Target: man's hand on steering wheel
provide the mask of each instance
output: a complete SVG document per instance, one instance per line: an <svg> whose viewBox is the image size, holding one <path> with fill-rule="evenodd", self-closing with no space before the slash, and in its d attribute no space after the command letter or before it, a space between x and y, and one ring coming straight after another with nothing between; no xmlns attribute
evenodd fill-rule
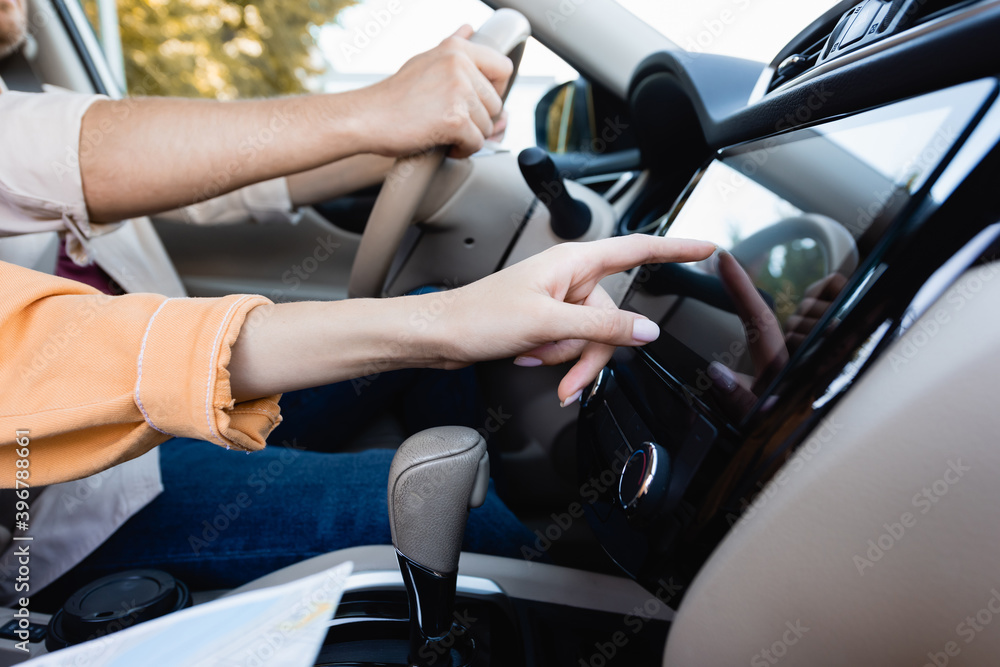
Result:
<svg viewBox="0 0 1000 667"><path fill-rule="evenodd" d="M486 138L501 132L505 122L501 114L504 98L515 75L524 44L530 34L530 25L523 15L511 9L501 8L475 33L466 25L436 48L409 61L394 77L363 92L361 100L381 103L365 122L375 148L366 148L383 154L400 156L388 174L373 207L353 264L348 292L351 297L375 297L382 294L392 261L436 172L442 165L446 152L457 158L467 157L484 146Z"/></svg>
<svg viewBox="0 0 1000 667"><path fill-rule="evenodd" d="M513 64L509 58L486 46L469 42L473 29L466 24L434 49L413 57L393 76L358 93L362 108L357 116L363 120L365 133L372 141L371 152L388 156L403 156L442 145L451 146L451 157L466 157L482 148L486 139L496 133L495 123L502 111L501 96L513 71Z"/></svg>

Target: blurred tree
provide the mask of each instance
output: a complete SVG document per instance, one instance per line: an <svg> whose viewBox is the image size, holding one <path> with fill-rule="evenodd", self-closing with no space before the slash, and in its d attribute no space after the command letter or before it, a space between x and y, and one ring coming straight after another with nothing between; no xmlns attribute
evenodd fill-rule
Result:
<svg viewBox="0 0 1000 667"><path fill-rule="evenodd" d="M321 72L321 58L316 47L316 32L320 26L333 21L339 11L359 0L287 0L283 2L250 2L246 0L117 0L126 75L130 94L233 99L305 92L308 77ZM91 25L98 26L96 0L82 0Z"/></svg>

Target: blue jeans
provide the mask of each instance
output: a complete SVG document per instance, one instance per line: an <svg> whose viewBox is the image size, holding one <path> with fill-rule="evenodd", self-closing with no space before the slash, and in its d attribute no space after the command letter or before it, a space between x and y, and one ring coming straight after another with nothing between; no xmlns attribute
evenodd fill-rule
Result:
<svg viewBox="0 0 1000 667"><path fill-rule="evenodd" d="M324 438L324 433L348 434L357 430L370 415L369 402L385 408L389 397L412 396L412 404L404 406L403 420L416 429L474 419L476 410L462 401L450 415L435 395L434 387L452 389L469 382L470 375L428 371L384 375L358 393L349 382L291 394L282 400L286 420L264 450L249 454L190 439L173 439L160 446L163 493L124 524L109 540L45 591L45 600L61 602L78 587L104 575L135 568L158 568L175 575L196 590L235 587L290 564L331 551L354 546L391 543L386 502L388 472L394 449L373 449L358 453L334 453L309 450L338 444L340 437ZM520 546L533 543L534 537L496 496L492 486L483 507L471 510L463 550L520 558ZM418 404L427 400L434 404L421 411Z"/></svg>
<svg viewBox="0 0 1000 667"><path fill-rule="evenodd" d="M280 399L284 419L268 439L269 444L295 445L314 451L339 451L376 417L387 412L394 416L408 435L434 426L455 425L477 428L484 426L486 411L479 392L474 371L471 367L455 371L410 369L384 373L349 381L287 393Z"/></svg>

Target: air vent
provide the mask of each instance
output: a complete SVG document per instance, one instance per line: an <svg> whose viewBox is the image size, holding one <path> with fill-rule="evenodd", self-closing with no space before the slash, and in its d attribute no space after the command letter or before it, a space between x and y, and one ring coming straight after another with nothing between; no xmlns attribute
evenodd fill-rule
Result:
<svg viewBox="0 0 1000 667"><path fill-rule="evenodd" d="M774 77L768 89L769 92L805 71L812 68L817 62L829 38L829 32L806 48L783 59L776 69Z"/></svg>
<svg viewBox="0 0 1000 667"><path fill-rule="evenodd" d="M780 52L774 63L775 70L766 92L770 92L815 66L818 62L828 42L831 33L842 19L843 12L833 7L805 29Z"/></svg>

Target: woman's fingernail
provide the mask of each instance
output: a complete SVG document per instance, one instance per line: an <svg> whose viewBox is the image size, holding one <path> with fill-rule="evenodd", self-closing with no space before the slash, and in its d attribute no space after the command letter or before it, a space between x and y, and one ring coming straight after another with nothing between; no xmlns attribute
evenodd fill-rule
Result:
<svg viewBox="0 0 1000 667"><path fill-rule="evenodd" d="M535 367L539 366L543 364L542 360L535 357L529 356L517 356L514 360L514 364L518 366L527 367Z"/></svg>
<svg viewBox="0 0 1000 667"><path fill-rule="evenodd" d="M659 327L653 321L643 318L636 318L633 324L633 329L632 336L634 341L641 343L647 343L656 340L660 333Z"/></svg>
<svg viewBox="0 0 1000 667"><path fill-rule="evenodd" d="M735 376L729 368L716 361L714 361L709 364L708 374L717 388L726 392L730 393L736 389L737 383Z"/></svg>
<svg viewBox="0 0 1000 667"><path fill-rule="evenodd" d="M560 406L564 408L571 405L580 399L583 390L581 389L576 392L560 403Z"/></svg>

